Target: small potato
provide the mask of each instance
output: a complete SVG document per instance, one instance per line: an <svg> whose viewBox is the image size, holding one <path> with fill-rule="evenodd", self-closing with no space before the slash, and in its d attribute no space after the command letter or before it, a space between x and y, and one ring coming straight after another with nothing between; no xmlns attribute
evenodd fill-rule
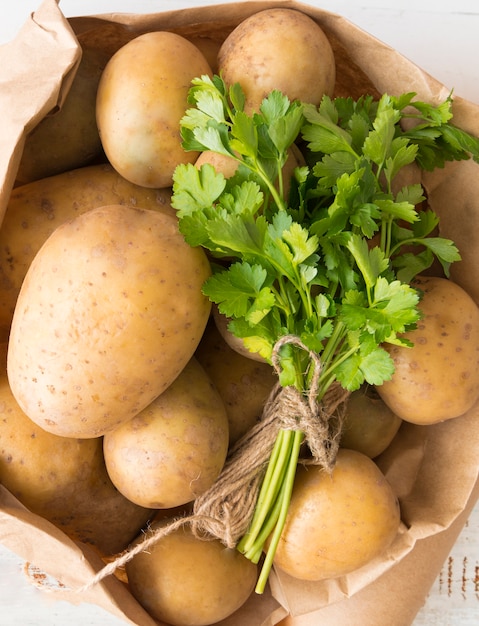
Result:
<svg viewBox="0 0 479 626"><path fill-rule="evenodd" d="M213 305L212 310L213 318L218 330L223 338L230 348L234 350L243 356L259 362L266 363L266 361L261 354L249 350L246 346L242 338L237 337L230 331L228 327L230 319L220 313L217 307Z"/></svg>
<svg viewBox="0 0 479 626"><path fill-rule="evenodd" d="M189 528L185 526L163 537L146 551L140 553L126 564L126 571L131 592L140 604L156 619L174 626L208 626L225 619L241 607L253 592L257 576L257 566L247 559L238 550L226 548L219 540L201 540L193 536ZM160 524L152 524L151 533L158 529Z"/></svg>
<svg viewBox="0 0 479 626"><path fill-rule="evenodd" d="M118 490L131 501L145 507L159 509L177 507L193 500L212 486L224 465L228 448L228 421L224 403L197 359L192 358L172 384L158 397L135 417L104 436L104 456L109 475Z"/></svg>
<svg viewBox="0 0 479 626"><path fill-rule="evenodd" d="M264 406L274 386L278 382L272 366L266 363L261 363L240 354L229 346L222 337L213 321L210 321L196 351L195 356L211 379L224 402L229 422L229 440L230 446L248 432L261 418Z"/></svg>
<svg viewBox="0 0 479 626"><path fill-rule="evenodd" d="M199 169L205 164L212 165L217 173L222 173L225 178L231 178L236 172L239 164L233 157L207 150L201 153L200 154L195 162L195 166Z"/></svg>
<svg viewBox="0 0 479 626"><path fill-rule="evenodd" d="M56 525L71 538L94 546L102 555L113 554L126 548L152 515L152 511L134 504L118 492L107 474L102 451L102 439L80 439L61 437L47 432L31 421L19 407L10 390L4 366L0 375L0 482L29 510Z"/></svg>
<svg viewBox="0 0 479 626"><path fill-rule="evenodd" d="M120 174L133 183L147 187L163 187L172 185L173 171L179 163L193 163L198 155L197 151L187 152L183 149L180 131L180 121L188 107L187 97L193 78L203 75L211 75L212 71L205 57L195 45L180 35L164 31L156 31L139 35L119 49L109 61L102 75L97 93L96 118L103 147L109 161Z"/></svg>
<svg viewBox="0 0 479 626"><path fill-rule="evenodd" d="M25 413L45 430L62 436L84 438L101 436L132 418L149 404L173 382L194 354L209 317L211 305L200 289L212 270L202 249L188 246L179 231L176 217L155 211L115 205L89 211L59 226L43 245L30 266L22 286L14 313L8 351L8 374L12 391Z"/></svg>
<svg viewBox="0 0 479 626"><path fill-rule="evenodd" d="M414 281L414 286L424 293L419 305L424 317L418 322L417 328L404 335L415 345L411 347L391 346L386 347L394 362L395 370L392 378L377 387L378 394L394 413L404 420L416 424L431 424L460 416L473 406L479 396L479 308L465 290L447 278L423 276Z"/></svg>
<svg viewBox="0 0 479 626"><path fill-rule="evenodd" d="M101 50L83 48L82 57L69 91L61 109L47 116L27 135L23 152L17 174L17 184L24 184L86 165L104 157L96 122L96 97L98 84L103 70L109 58Z"/></svg>
<svg viewBox="0 0 479 626"><path fill-rule="evenodd" d="M366 386L351 393L348 400L340 442L341 447L357 450L374 459L388 447L396 435L403 421L396 415L390 409L379 396L373 387Z"/></svg>
<svg viewBox="0 0 479 626"><path fill-rule="evenodd" d="M354 450L340 449L337 456L336 464L330 476L319 466L310 465L298 467L291 501L286 521L274 559L275 565L291 576L304 580L316 581L343 576L367 564L373 559L382 555L396 537L400 523L400 511L397 499L391 487L378 467L368 456Z"/></svg>
<svg viewBox="0 0 479 626"><path fill-rule="evenodd" d="M238 82L242 86L246 99L245 112L258 111L262 101L272 90L279 90L291 100L299 100L318 105L324 94L333 95L336 73L335 59L332 48L324 32L315 21L305 14L295 10L284 8L274 8L261 11L247 18L237 26L225 40L218 54L218 65L219 71L228 86Z"/></svg>
<svg viewBox="0 0 479 626"><path fill-rule="evenodd" d="M175 214L170 204L171 198L171 188L149 189L132 184L121 176L108 164L100 164L80 168L45 178L17 187L11 194L0 231L0 287L2 295L0 299L0 341L8 338L16 300L27 271L36 253L54 230L64 222L92 209L111 204L128 205Z"/></svg>

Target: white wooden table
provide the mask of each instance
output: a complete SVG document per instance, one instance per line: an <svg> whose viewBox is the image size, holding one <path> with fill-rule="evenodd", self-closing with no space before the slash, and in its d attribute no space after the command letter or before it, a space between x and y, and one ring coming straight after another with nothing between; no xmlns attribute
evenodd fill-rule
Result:
<svg viewBox="0 0 479 626"><path fill-rule="evenodd" d="M476 0L456 0L452 2L444 0L362 0L308 0L308 4L316 5L343 15L368 32L392 46L448 86L453 86L457 95L479 103L479 5ZM414 626L477 626L479 622L479 506L477 504L430 592L427 602L414 621ZM85 604L75 607L66 603L51 600L48 595L31 586L23 573L23 562L15 555L0 545L0 626L63 626L67 624L86 626L121 626L125 623L97 607ZM66 17L112 12L146 13L164 10L225 3L229 0L60 0L60 6ZM0 2L0 45L13 38L30 13L39 6L41 0L17 0L10 2Z"/></svg>

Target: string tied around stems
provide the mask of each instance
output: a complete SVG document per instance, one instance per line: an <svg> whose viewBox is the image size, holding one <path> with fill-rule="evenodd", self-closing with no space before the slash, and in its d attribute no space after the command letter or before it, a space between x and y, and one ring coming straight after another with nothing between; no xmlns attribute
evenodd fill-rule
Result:
<svg viewBox="0 0 479 626"><path fill-rule="evenodd" d="M338 382L334 381L318 403L318 398L320 391L320 377L322 370L322 364L319 355L305 346L298 337L291 335L285 335L276 342L272 356L272 362L276 372L280 374L280 348L286 344L292 344L306 351L313 366L313 372L308 390L304 394L292 386L276 388L277 399L272 394L264 410L273 412L282 429L300 430L304 433L312 458L310 462L320 465L329 472L333 469L338 450L344 415L349 394ZM303 458L304 463L309 462ZM271 401L273 405L269 406Z"/></svg>
<svg viewBox="0 0 479 626"><path fill-rule="evenodd" d="M193 534L200 539L207 540L219 539L227 548L236 548L240 540L247 532L254 514L263 479L274 445L281 430L301 431L309 454L302 457L299 462L319 464L328 472L332 471L338 450L343 418L349 393L335 381L318 402L320 378L322 367L320 356L308 349L297 336L287 335L280 338L274 347L272 361L276 373L280 374L280 349L287 344L292 344L308 352L313 369L309 389L304 393L292 386L283 386L278 382L274 387L264 407L261 419L231 449L220 474L214 484L194 500L192 513L169 521L146 530L143 537L100 570L81 590L90 588L125 565L139 553L148 550L162 538L188 524Z"/></svg>

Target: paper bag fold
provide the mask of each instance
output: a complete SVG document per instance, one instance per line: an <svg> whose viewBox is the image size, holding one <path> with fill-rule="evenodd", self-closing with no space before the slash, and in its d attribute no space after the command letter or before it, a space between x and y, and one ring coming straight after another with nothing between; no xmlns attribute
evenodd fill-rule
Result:
<svg viewBox="0 0 479 626"><path fill-rule="evenodd" d="M59 13L56 2L48 0L31 17L11 43L0 46L0 67L9 70L1 81L0 98L0 119L2 123L2 132L0 136L0 221L2 220L9 194L12 189L22 152L25 136L47 114L61 104L68 90L81 57L81 52L76 38L66 19Z"/></svg>
<svg viewBox="0 0 479 626"><path fill-rule="evenodd" d="M313 584L296 581L277 571L272 574L270 587L263 597L255 595L236 614L221 622L219 626L310 626L320 624L327 626L407 626L411 624L478 495L479 445L478 406L460 418L427 428L404 424L392 446L377 461L400 498L403 524L387 554L353 574L340 579ZM452 91L403 56L338 15L298 2L249 2L192 8L148 15L116 14L65 19L55 0L45 0L13 41L0 49L0 65L3 69L0 109L2 124L0 162L0 220L7 207L26 133L63 101L79 61L83 41L112 53L129 40L144 31L160 29L172 30L185 36L202 35L222 41L241 20L262 9L280 6L302 10L318 22L331 39L338 65L337 95L394 94L415 91L420 99L438 104ZM75 543L49 523L31 514L2 487L0 491L0 541L61 582L67 588L53 593L76 604L79 600L93 602L136 626L152 626L156 623L133 598L125 585L111 576L80 597L72 590L87 583L102 566L102 560L86 546ZM422 177L432 208L439 211L443 234L452 233L463 257L453 276L479 301L476 252L479 235L479 178L476 163L462 162ZM454 100L454 122L479 136L479 106L461 99Z"/></svg>

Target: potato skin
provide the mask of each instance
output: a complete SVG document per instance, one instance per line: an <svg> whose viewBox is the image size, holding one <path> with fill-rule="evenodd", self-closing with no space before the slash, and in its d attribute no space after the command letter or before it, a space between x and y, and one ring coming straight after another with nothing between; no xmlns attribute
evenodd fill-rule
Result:
<svg viewBox="0 0 479 626"><path fill-rule="evenodd" d="M415 345L410 348L395 346L386 346L394 362L395 370L392 379L377 387L378 394L394 413L406 421L417 424L431 424L460 416L473 406L479 396L479 308L464 289L447 278L423 276L414 281L414 286L424 293L419 305L424 317L419 322L416 330L411 331L405 335Z"/></svg>
<svg viewBox="0 0 479 626"><path fill-rule="evenodd" d="M218 539L204 541L194 537L189 528L185 526L163 537L147 551L141 552L125 565L131 591L135 598L154 618L175 626L208 626L227 618L244 604L253 591L257 576L257 566L247 559L238 550L226 548ZM154 531L160 526L153 524L150 530Z"/></svg>
<svg viewBox="0 0 479 626"><path fill-rule="evenodd" d="M187 98L192 79L201 75L213 74L205 57L195 45L180 35L162 30L139 35L119 49L111 59L103 72L97 92L96 119L103 147L109 161L118 172L133 183L147 187L163 187L171 185L174 168L181 163L193 163L198 156L197 152L185 152L181 145L180 120L188 107Z"/></svg>
<svg viewBox="0 0 479 626"><path fill-rule="evenodd" d="M108 473L118 490L130 500L142 506L156 509L177 507L193 500L211 487L223 467L228 449L228 421L224 403L199 362L193 356L181 373L164 392L136 416L104 436L104 455Z"/></svg>
<svg viewBox="0 0 479 626"><path fill-rule="evenodd" d="M305 14L295 10L282 8L274 8L261 11L247 18L239 24L225 40L218 54L218 68L227 84L240 83L245 93L246 98L245 111L258 111L262 100L273 90L279 90L291 100L297 99L314 104L319 104L324 94L332 96L335 84L336 70L333 50L325 34L318 24Z"/></svg>
<svg viewBox="0 0 479 626"><path fill-rule="evenodd" d="M229 442L230 446L234 444L254 426L261 418L264 406L273 388L277 382L277 377L271 365L246 357L231 348L222 337L213 320L210 321L196 351L195 356L211 379L223 400L227 414L229 426Z"/></svg>
<svg viewBox="0 0 479 626"><path fill-rule="evenodd" d="M363 387L351 393L349 397L343 423L340 442L341 447L357 450L374 459L388 447L396 435L403 421L384 403L373 387L365 385Z"/></svg>
<svg viewBox="0 0 479 626"><path fill-rule="evenodd" d="M17 174L17 184L24 184L86 165L103 157L102 147L96 123L96 97L98 84L103 70L108 60L108 56L100 50L86 48L82 49L82 57L69 91L60 110L46 117L27 135L23 152Z"/></svg>
<svg viewBox="0 0 479 626"><path fill-rule="evenodd" d="M119 493L110 480L105 467L102 450L102 439L77 439L58 436L47 432L31 421L20 408L12 395L7 379L5 366L0 375L0 482L28 509L59 527L71 538L94 546L101 555L113 554L124 549L135 537L151 516L153 511L135 505Z"/></svg>
<svg viewBox="0 0 479 626"><path fill-rule="evenodd" d="M48 432L71 437L98 437L132 418L171 384L192 356L201 338L209 316L211 304L201 293L201 287L210 273L210 266L202 249L188 246L179 232L176 217L153 211L111 204L88 212L58 227L38 252L27 273L19 295L13 319L8 352L8 374L13 393L26 414Z"/></svg>
<svg viewBox="0 0 479 626"><path fill-rule="evenodd" d="M219 312L218 306L212 306L212 316L215 322L217 328L223 339L231 349L237 352L242 356L261 363L267 363L266 359L259 353L250 351L245 344L243 339L235 335L229 330L228 326L231 319Z"/></svg>
<svg viewBox="0 0 479 626"><path fill-rule="evenodd" d="M35 255L48 237L62 223L94 208L111 204L131 205L167 213L176 214L170 205L171 197L171 188L149 189L132 184L121 176L108 164L100 164L80 168L38 180L15 188L11 194L0 232L0 287L2 295L0 302L0 341L8 338L16 300L26 273Z"/></svg>
<svg viewBox="0 0 479 626"><path fill-rule="evenodd" d="M331 476L316 465L298 466L290 507L274 560L275 565L290 575L303 580L318 581L345 575L365 565L385 551L396 537L400 523L400 511L397 499L391 487L378 467L369 457L357 451L340 449Z"/></svg>

